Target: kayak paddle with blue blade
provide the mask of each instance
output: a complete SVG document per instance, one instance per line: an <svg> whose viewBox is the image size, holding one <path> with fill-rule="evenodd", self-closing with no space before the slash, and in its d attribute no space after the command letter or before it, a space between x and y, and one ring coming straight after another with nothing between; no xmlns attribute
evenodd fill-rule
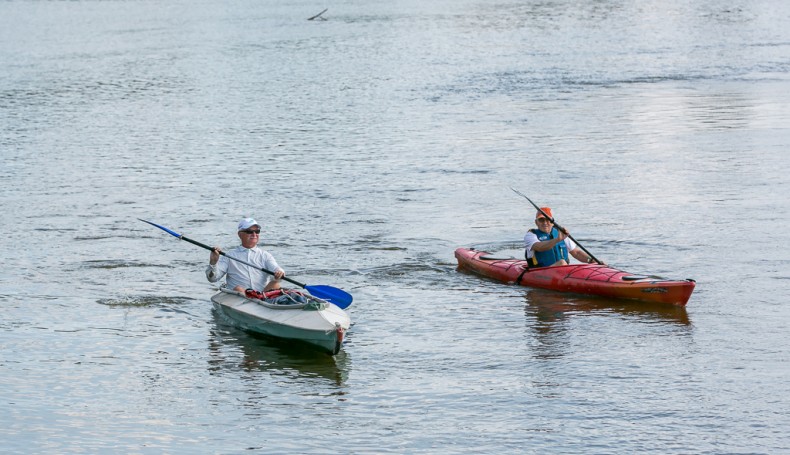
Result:
<svg viewBox="0 0 790 455"><path fill-rule="evenodd" d="M353 301L352 295L341 289L326 285L306 285L290 278L284 276L282 279L299 286L309 291L311 295L328 301L343 309L347 308ZM186 237L167 228L152 222L138 218L139 220L156 227L168 233L181 240L183 240L210 251L214 251L214 248ZM274 272L268 270L242 260L227 255L223 252L219 253L227 258L244 264L262 271L273 276Z"/></svg>

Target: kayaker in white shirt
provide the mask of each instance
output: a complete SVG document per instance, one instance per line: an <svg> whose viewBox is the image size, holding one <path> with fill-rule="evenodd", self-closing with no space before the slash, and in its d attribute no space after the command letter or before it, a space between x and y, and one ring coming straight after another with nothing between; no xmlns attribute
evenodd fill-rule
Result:
<svg viewBox="0 0 790 455"><path fill-rule="evenodd" d="M581 262L590 263L596 262L569 238L567 231L555 228L553 224L543 213L554 219L550 207L542 207L536 214L535 223L538 229L530 229L524 237L525 251L525 257L531 267L539 267L569 265L569 254Z"/></svg>
<svg viewBox="0 0 790 455"><path fill-rule="evenodd" d="M210 255L209 264L206 269L206 275L209 282L216 282L226 276L226 287L243 293L248 289L262 292L280 288L280 279L285 276L285 272L277 263L273 256L267 251L260 249L257 245L260 238L261 226L252 218L246 218L239 221L237 233L241 241L241 245L225 253L225 254L274 272L274 276L221 255L221 249L215 246Z"/></svg>

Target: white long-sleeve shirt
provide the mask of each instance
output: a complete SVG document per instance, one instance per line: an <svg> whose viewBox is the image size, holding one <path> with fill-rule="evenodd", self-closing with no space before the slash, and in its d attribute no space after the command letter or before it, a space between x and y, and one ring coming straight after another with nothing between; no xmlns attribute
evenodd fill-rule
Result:
<svg viewBox="0 0 790 455"><path fill-rule="evenodd" d="M215 282L226 276L226 286L231 289L240 286L245 289L250 289L262 291L269 282L274 280L273 276L264 272L228 258L221 255L216 265L207 265L206 274L208 281ZM240 246L224 254L244 261L272 272L282 270L270 253L257 247L250 249Z"/></svg>

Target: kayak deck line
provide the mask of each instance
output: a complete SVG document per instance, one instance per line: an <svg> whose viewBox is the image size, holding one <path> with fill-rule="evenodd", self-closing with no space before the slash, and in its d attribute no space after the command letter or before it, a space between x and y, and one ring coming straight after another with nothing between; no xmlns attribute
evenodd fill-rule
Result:
<svg viewBox="0 0 790 455"><path fill-rule="evenodd" d="M511 256L504 258L498 258L490 256L484 256L480 255L479 259L489 261L501 261L512 260L516 260L516 258Z"/></svg>
<svg viewBox="0 0 790 455"><path fill-rule="evenodd" d="M244 293L234 290L226 288L221 288L220 290L225 293L238 295L248 301L271 309L280 310L291 310L304 309L311 306L311 302L299 303L289 303L285 304L281 303L271 303L269 300L275 300L273 299L268 299L268 300L255 298L248 296ZM311 295L310 294L309 299L315 302L318 302L324 305L328 305L330 302Z"/></svg>

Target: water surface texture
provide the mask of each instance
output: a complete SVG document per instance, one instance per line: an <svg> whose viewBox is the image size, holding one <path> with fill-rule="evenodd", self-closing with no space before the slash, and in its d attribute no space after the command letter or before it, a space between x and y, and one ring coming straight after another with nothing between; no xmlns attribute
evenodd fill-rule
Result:
<svg viewBox="0 0 790 455"><path fill-rule="evenodd" d="M0 451L11 453L707 453L790 453L790 343L788 335L790 280L790 157L790 4L781 0L689 1L346 1L331 3L255 1L0 1L0 273ZM202 274L209 253L138 221L148 218L206 244L235 246L235 225L245 215L263 222L262 242L297 281L341 287L353 294L352 329L342 352L334 358L236 330L214 314L209 299L214 290ZM698 280L686 309L581 297L500 284L456 271L453 249L466 245L516 257L535 212L510 186L553 208L556 218L595 256L627 271ZM306 20L327 7L322 20Z"/></svg>

